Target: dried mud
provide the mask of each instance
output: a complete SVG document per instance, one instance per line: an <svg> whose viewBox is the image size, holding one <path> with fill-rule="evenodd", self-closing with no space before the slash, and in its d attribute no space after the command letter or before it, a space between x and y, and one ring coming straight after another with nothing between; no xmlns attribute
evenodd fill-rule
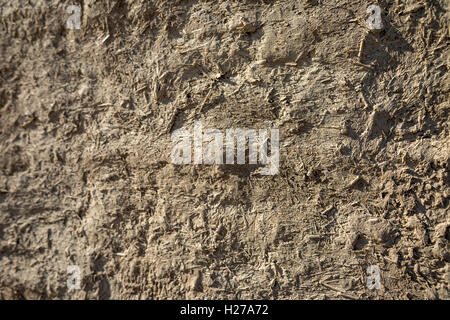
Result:
<svg viewBox="0 0 450 320"><path fill-rule="evenodd" d="M78 1L1 1L0 76L0 299L448 299L449 279L449 85L449 10L447 1L379 1L386 29L378 33L368 33L364 24L368 1L198 1L162 0L82 1L82 29L68 31L66 7ZM280 173L272 176L259 176L252 165L172 165L170 157L172 131L183 127L191 129L195 120L201 120L204 128L280 128ZM82 277L81 290L67 290L67 266L79 265ZM373 264L381 269L381 289L369 290L366 269Z"/></svg>

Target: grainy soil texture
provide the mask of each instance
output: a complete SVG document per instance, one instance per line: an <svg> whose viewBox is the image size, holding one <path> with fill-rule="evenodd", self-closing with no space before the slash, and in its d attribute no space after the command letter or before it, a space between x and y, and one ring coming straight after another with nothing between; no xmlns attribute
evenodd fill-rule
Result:
<svg viewBox="0 0 450 320"><path fill-rule="evenodd" d="M427 0L357 0L211 1L189 0L106 0L102 1L0 0L0 299L449 299L450 182L449 93L449 1ZM195 163L173 163L174 133L183 130L193 133L196 124L223 134L229 129L279 130L279 168L274 174L263 175L261 162L250 164L248 144L245 164ZM382 29L368 29L369 6L374 3L381 8Z"/></svg>

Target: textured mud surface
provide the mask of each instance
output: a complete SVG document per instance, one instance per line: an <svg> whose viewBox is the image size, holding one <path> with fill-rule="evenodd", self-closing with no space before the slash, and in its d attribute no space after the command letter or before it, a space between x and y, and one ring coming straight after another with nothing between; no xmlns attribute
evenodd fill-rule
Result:
<svg viewBox="0 0 450 320"><path fill-rule="evenodd" d="M172 299L195 298L238 299L449 299L449 164L449 19L447 1L380 1L385 29L378 33L368 33L365 25L368 1L185 1L173 0L73 1L0 1L0 299ZM280 173L272 176L259 176L254 165L172 165L170 156L172 131L183 127L191 130L196 119L206 128L280 128ZM67 5L79 4L82 9L81 30L67 30ZM67 290L67 266L78 265L81 271L81 290ZM366 286L368 266L380 267L381 287L372 291Z"/></svg>

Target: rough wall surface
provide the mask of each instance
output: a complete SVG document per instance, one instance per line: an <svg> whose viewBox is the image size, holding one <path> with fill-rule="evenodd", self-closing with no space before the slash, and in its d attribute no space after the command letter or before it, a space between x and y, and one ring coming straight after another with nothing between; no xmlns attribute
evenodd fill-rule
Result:
<svg viewBox="0 0 450 320"><path fill-rule="evenodd" d="M256 1L132 0L82 1L0 1L0 298L7 299L352 299L449 299L449 182L449 18L447 1L377 1L383 11L384 30L376 33L366 31L366 10L371 1L317 0ZM196 120L206 128L280 129L280 162L278 175L262 176L255 165L173 165L171 133L180 128L192 129ZM68 30L66 7L75 3L81 7L81 30ZM81 271L81 289L67 290L67 266L78 265ZM373 291L367 287L368 266L380 267L381 287Z"/></svg>

